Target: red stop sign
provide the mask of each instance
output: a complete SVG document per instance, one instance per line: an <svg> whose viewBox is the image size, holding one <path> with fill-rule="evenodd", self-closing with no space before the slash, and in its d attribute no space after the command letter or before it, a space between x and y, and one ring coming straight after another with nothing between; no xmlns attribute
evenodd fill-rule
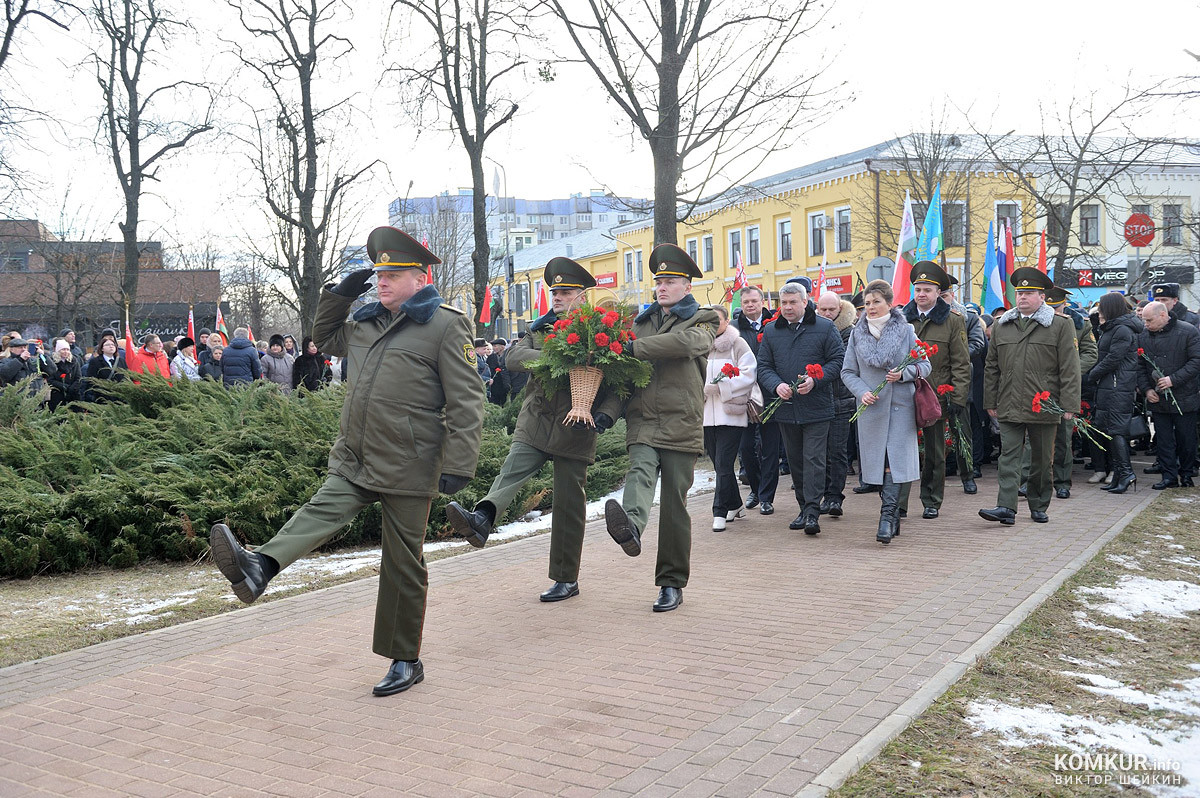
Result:
<svg viewBox="0 0 1200 798"><path fill-rule="evenodd" d="M1124 238L1130 246L1137 247L1149 246L1155 234L1155 224L1148 215L1140 213L1133 213L1126 221L1124 225Z"/></svg>

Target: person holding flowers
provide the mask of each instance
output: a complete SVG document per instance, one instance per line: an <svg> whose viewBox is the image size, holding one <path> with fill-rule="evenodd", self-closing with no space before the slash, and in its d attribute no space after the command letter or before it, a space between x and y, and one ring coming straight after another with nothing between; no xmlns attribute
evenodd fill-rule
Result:
<svg viewBox="0 0 1200 798"><path fill-rule="evenodd" d="M716 476L716 488L713 498L713 531L725 530L726 523L744 515L735 467L743 433L748 424L748 406L756 381L757 366L755 356L749 345L730 322L728 310L723 305L714 305L710 308L720 317L717 333L708 355L707 377L704 389L704 444L706 453L712 462Z"/></svg>
<svg viewBox="0 0 1200 798"><path fill-rule="evenodd" d="M1098 360L1085 378L1095 389L1093 425L1111 439L1107 444L1112 479L1102 490L1123 493L1137 482L1130 462L1129 429L1135 409L1138 365L1137 340L1144 326L1121 293L1111 292L1101 297L1099 304Z"/></svg>
<svg viewBox="0 0 1200 798"><path fill-rule="evenodd" d="M549 571L552 586L538 597L542 602L557 602L579 595L578 576L584 537L587 467L595 461L597 434L611 427L619 411L619 401L610 393L601 394L594 417L595 425L563 423L573 404L568 385L549 386L537 375L530 376L508 454L488 493L469 511L453 500L446 507L447 519L456 532L478 548L484 545L494 526L526 482L538 473L547 461L553 461L553 499ZM546 339L553 340L571 310L596 283L593 277L580 264L566 257L554 257L545 266L544 279L550 287L551 310L532 324L527 335L515 343L505 354L506 368L516 372L529 372L532 364L542 356Z"/></svg>
<svg viewBox="0 0 1200 798"><path fill-rule="evenodd" d="M921 478L914 401L915 379L929 376L931 366L915 333L901 309L892 307L893 293L889 282L874 279L865 288L863 294L865 313L855 325L846 348L841 379L860 401L856 417L862 479L867 484L880 486L881 506L876 541L887 545L899 533L899 501L901 485Z"/></svg>
<svg viewBox="0 0 1200 798"><path fill-rule="evenodd" d="M841 337L834 323L817 314L815 306L809 302L806 289L802 284L790 282L779 288L780 318L767 327L758 354L758 380L765 397L774 397L772 410L764 409L764 418L778 423L791 471L796 498L801 511L788 527L814 536L820 532L819 512L826 481L827 443L830 424L834 417L833 383L839 379L844 353Z"/></svg>
<svg viewBox="0 0 1200 798"><path fill-rule="evenodd" d="M971 384L971 366L965 322L961 312L953 309L940 295L951 288L950 275L932 261L920 261L911 268L913 299L903 309L907 321L913 326L917 339L937 346L929 358L931 366L929 382L937 388L942 408L942 417L923 430L924 445L921 460L920 496L925 520L937 518L943 501L946 472L946 438L955 434L955 427L965 431L968 427L966 410ZM965 493L972 494L976 492L971 468L959 463ZM907 514L910 485L905 484L901 490L899 503L901 515ZM971 438L964 434L958 437L968 444L958 449L969 449Z"/></svg>
<svg viewBox="0 0 1200 798"><path fill-rule="evenodd" d="M1161 471L1160 481L1151 486L1156 490L1193 486L1197 444L1197 419L1200 408L1200 331L1192 325L1171 316L1165 304L1154 300L1144 307L1142 317L1145 329L1138 337L1138 387L1144 394L1154 422L1157 456Z"/></svg>
<svg viewBox="0 0 1200 798"><path fill-rule="evenodd" d="M609 500L605 507L606 526L610 535L630 557L641 553L640 535L645 531L656 484L661 476L661 499L655 584L661 589L652 611L665 612L679 608L690 571L691 521L687 508L687 491L692 485L696 460L703 451L703 395L708 355L718 327L718 314L700 306L692 293L692 280L704 276L690 256L675 244L663 243L653 249L648 265L654 276L655 301L633 321L634 339L626 349L634 358L651 363L654 369L648 384L634 390L625 410L629 469L621 501Z"/></svg>
<svg viewBox="0 0 1200 798"><path fill-rule="evenodd" d="M998 466L998 506L979 510L980 517L1009 526L1015 523L1024 442L1027 435L1032 449L1027 494L1032 521L1048 523L1047 511L1052 497L1052 470L1054 442L1060 418L1054 414L1033 411L1034 396L1047 390L1064 411L1061 418L1070 420L1080 409L1080 368L1074 326L1069 319L1057 315L1044 300L1053 283L1048 276L1035 268L1021 267L1012 272L1011 280L1016 292L1016 306L1003 314L994 326L985 367L985 410L1000 423L1001 451Z"/></svg>

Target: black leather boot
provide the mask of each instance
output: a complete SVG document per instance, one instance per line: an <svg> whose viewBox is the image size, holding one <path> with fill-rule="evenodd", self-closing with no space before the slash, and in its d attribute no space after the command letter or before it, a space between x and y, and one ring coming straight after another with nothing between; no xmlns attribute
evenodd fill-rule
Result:
<svg viewBox="0 0 1200 798"><path fill-rule="evenodd" d="M880 517L876 541L885 544L889 544L893 537L897 536L899 523L898 512L900 493L900 486L892 480L890 471L885 471L883 484L881 488L881 502Z"/></svg>
<svg viewBox="0 0 1200 798"><path fill-rule="evenodd" d="M1114 484L1104 489L1113 494L1124 494L1131 485L1136 489L1136 476L1131 465L1128 439L1121 436L1113 436Z"/></svg>

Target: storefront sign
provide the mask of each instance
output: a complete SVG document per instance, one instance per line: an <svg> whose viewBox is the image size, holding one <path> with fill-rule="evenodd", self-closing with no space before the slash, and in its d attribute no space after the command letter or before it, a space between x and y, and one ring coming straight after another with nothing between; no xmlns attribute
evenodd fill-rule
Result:
<svg viewBox="0 0 1200 798"><path fill-rule="evenodd" d="M595 275L597 287L604 287L611 288L616 286L617 282L617 273L614 272Z"/></svg>

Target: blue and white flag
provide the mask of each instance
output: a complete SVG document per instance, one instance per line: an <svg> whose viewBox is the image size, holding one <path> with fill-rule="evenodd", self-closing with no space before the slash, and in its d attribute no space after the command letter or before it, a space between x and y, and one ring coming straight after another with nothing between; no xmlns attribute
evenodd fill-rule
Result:
<svg viewBox="0 0 1200 798"><path fill-rule="evenodd" d="M989 227L986 246L984 266L984 282L981 308L983 312L991 312L992 309L1005 306L1004 291L1004 285L997 256L995 245L994 222L989 222Z"/></svg>
<svg viewBox="0 0 1200 798"><path fill-rule="evenodd" d="M925 218L920 237L915 253L916 260L928 260L933 261L942 250L944 243L942 215L940 195L940 181L935 187Z"/></svg>

